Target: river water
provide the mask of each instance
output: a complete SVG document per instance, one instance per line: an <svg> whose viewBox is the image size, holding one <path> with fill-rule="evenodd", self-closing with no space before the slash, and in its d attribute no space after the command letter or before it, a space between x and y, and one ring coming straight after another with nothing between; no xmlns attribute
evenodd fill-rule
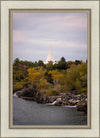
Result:
<svg viewBox="0 0 100 138"><path fill-rule="evenodd" d="M13 125L87 125L87 115L83 112L76 111L75 107L53 106L45 104L39 104L33 101L29 100L22 99L17 97L13 96Z"/></svg>

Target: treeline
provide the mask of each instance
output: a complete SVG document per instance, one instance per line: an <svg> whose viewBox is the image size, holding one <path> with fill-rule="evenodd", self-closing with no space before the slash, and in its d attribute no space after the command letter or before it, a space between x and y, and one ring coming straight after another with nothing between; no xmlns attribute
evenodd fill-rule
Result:
<svg viewBox="0 0 100 138"><path fill-rule="evenodd" d="M50 61L48 64L44 64L42 60L40 60L37 62L32 62L19 60L18 58L16 59L15 60L13 64L13 80L14 84L13 90L16 91L25 87L30 88L28 89L33 89L40 92L45 94L46 95L59 95L59 93L65 93L71 91L73 91L77 93L87 92L87 62L79 61L80 60L70 61L66 62L65 58L63 56L59 61L54 64Z"/></svg>

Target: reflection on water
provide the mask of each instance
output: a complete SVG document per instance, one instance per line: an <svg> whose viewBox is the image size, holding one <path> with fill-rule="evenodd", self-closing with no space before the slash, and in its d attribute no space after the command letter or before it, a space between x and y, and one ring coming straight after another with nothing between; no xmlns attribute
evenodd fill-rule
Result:
<svg viewBox="0 0 100 138"><path fill-rule="evenodd" d="M66 106L60 107L62 106L52 106L45 104L39 104L30 100L26 100L13 96L13 125L87 125L87 115L83 112L76 111L75 107L70 108Z"/></svg>

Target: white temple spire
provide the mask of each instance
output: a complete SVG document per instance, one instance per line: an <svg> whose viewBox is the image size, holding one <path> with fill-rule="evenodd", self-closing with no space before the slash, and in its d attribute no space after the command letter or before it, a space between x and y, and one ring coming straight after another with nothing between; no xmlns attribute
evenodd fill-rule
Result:
<svg viewBox="0 0 100 138"><path fill-rule="evenodd" d="M47 64L48 63L51 61L52 61L54 65L55 61L56 60L54 60L51 48L51 44L49 47L49 52L45 63Z"/></svg>

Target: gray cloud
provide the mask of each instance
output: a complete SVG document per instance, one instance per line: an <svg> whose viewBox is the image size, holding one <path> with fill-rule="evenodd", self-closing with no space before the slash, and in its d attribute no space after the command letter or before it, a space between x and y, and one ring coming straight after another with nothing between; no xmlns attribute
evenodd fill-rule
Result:
<svg viewBox="0 0 100 138"><path fill-rule="evenodd" d="M82 60L86 60L87 58L87 14L85 13L13 13L13 60L17 57L24 60L28 60L33 61L41 59L44 61L46 60L46 57L48 53L50 43L52 45L52 49L55 60L59 60L63 55L67 60L75 60L77 59Z"/></svg>

